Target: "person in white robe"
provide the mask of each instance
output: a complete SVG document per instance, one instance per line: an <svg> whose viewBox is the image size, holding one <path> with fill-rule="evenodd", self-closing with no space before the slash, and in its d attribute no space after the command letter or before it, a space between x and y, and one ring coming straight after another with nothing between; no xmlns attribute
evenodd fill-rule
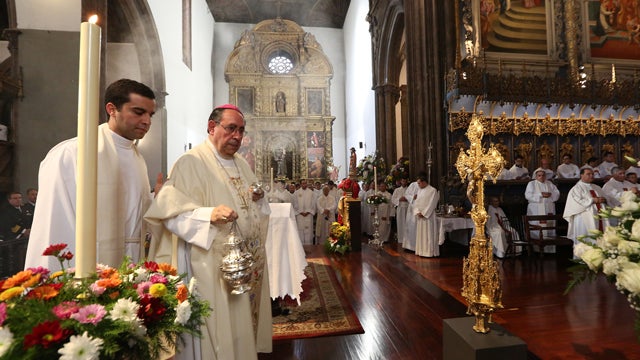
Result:
<svg viewBox="0 0 640 360"><path fill-rule="evenodd" d="M391 194L387 190L387 185L383 180L378 183L378 195L382 196L386 200L378 206L378 215L379 223L378 230L380 238L379 237L380 241L385 242L389 241L389 237L391 232L391 219L392 213Z"/></svg>
<svg viewBox="0 0 640 360"><path fill-rule="evenodd" d="M313 222L316 211L316 198L314 192L308 186L307 179L301 179L300 184L300 188L296 190L293 196L293 205L295 212L298 231L302 244L306 244L310 245L313 244L314 238L314 231Z"/></svg>
<svg viewBox="0 0 640 360"><path fill-rule="evenodd" d="M579 178L580 174L580 170L578 166L572 162L572 157L569 153L562 156L562 163L557 168L557 174L558 178L567 179L575 179Z"/></svg>
<svg viewBox="0 0 640 360"><path fill-rule="evenodd" d="M361 203L361 226L363 234L370 235L371 223L370 211L369 206L366 201L368 195L370 194L369 189L370 187L368 182L364 181L362 188L358 193L358 197Z"/></svg>
<svg viewBox="0 0 640 360"><path fill-rule="evenodd" d="M525 197L528 201L527 211L527 215L555 215L555 202L559 199L560 193L556 186L550 181L546 180L546 173L544 169L539 168L534 171L535 179L529 182L525 191ZM555 236L555 230L545 230L545 236ZM545 252L555 252L555 246L545 246ZM532 232L531 237L538 237L538 232ZM532 222L532 224L538 224L539 222Z"/></svg>
<svg viewBox="0 0 640 360"><path fill-rule="evenodd" d="M417 180L418 189L413 204L413 210L412 214L415 218L416 224L415 254L422 257L436 257L440 255L439 248L439 232L437 226L437 221L435 212L439 199L439 192L433 187L428 184L426 176L419 176Z"/></svg>
<svg viewBox="0 0 640 360"><path fill-rule="evenodd" d="M624 191L631 191L637 194L638 190L636 186L625 179L625 170L620 167L614 167L611 171L612 177L603 185L602 189L607 200L607 204L612 207L620 206L621 204L620 199Z"/></svg>
<svg viewBox="0 0 640 360"><path fill-rule="evenodd" d="M315 231L317 244L323 244L328 239L331 225L335 221L335 217L337 206L334 196L330 192L330 185L325 185L322 190L322 193L316 201L317 209L317 218Z"/></svg>
<svg viewBox="0 0 640 360"><path fill-rule="evenodd" d="M608 224L607 219L597 219L594 217L606 204L606 198L603 191L599 186L592 184L594 177L593 171L587 168L581 169L580 179L573 188L569 191L563 215L564 219L568 222L568 230L567 237L573 240L575 245L578 241L578 237L589 234L589 230L598 230L603 231Z"/></svg>
<svg viewBox="0 0 640 360"><path fill-rule="evenodd" d="M601 178L608 180L612 175L612 171L613 168L619 166L615 162L615 155L611 152L607 151L603 156L603 160L598 166L599 173Z"/></svg>
<svg viewBox="0 0 640 360"><path fill-rule="evenodd" d="M500 201L498 197L491 197L489 200L489 204L487 208L487 214L489 217L485 227L487 233L491 239L493 247L493 251L494 255L500 258L504 257L508 245L504 227L509 225L503 223L502 221L507 218L505 213L500 206ZM517 232L512 231L512 234L517 235ZM513 240L519 240L519 236L517 238ZM519 252L518 248L515 252Z"/></svg>
<svg viewBox="0 0 640 360"><path fill-rule="evenodd" d="M407 216L405 222L405 230L404 237L402 240L402 244L403 248L411 251L415 251L416 243L416 216L414 216L414 202L416 199L419 188L417 181L413 181L407 188L405 192L405 196L408 200Z"/></svg>
<svg viewBox="0 0 640 360"><path fill-rule="evenodd" d="M265 248L270 210L263 192L256 191L253 184L258 182L249 165L238 152L244 132L245 122L242 113L235 105L225 104L214 109L208 120L208 136L204 143L197 146L182 155L173 166L169 177L145 216L152 226L154 237L150 251L150 258L158 262L169 262L176 265L180 273L187 273L187 280L195 278L198 284L197 291L201 297L208 301L213 311L201 328L202 338L186 337L186 347L178 347L175 359L257 359L257 352L272 352L272 330L271 307ZM232 229L237 226L236 236L244 238L248 251L253 254L254 264L250 290L242 294L232 294L220 268L224 256L227 251L225 244Z"/></svg>
<svg viewBox="0 0 640 360"><path fill-rule="evenodd" d="M598 165L598 158L594 157L590 157L590 158L586 160L585 164L580 167L580 171L581 170L585 168L592 170L594 174L594 178L597 179L605 177L601 175Z"/></svg>
<svg viewBox="0 0 640 360"><path fill-rule="evenodd" d="M510 178L514 180L520 180L529 179L530 177L529 172L527 168L523 166L524 160L522 156L519 155L515 157L514 164L509 170L510 174Z"/></svg>
<svg viewBox="0 0 640 360"><path fill-rule="evenodd" d="M632 184L632 186L638 188L636 189L640 189L640 185L638 182L638 178L637 173L628 169L625 172L625 180Z"/></svg>
<svg viewBox="0 0 640 360"><path fill-rule="evenodd" d="M542 158L540 161L540 165L539 169L541 169L545 171L546 177L547 180L551 180L555 178L556 174L551 167L551 163L549 159L547 158ZM533 173L534 177L535 177L535 172Z"/></svg>
<svg viewBox="0 0 640 360"><path fill-rule="evenodd" d="M151 120L156 108L154 92L145 85L129 79L121 79L111 84L105 91L105 110L109 117L108 122L98 126L97 197L97 263L118 267L127 255L136 262L143 258L146 232L142 217L152 201L152 196L146 164L136 145L136 140L143 138L151 126ZM40 165L38 205L35 211L24 268L43 266L52 271L60 270L60 264L55 257L41 255L51 244L66 243L68 251L75 253L76 211L76 171L78 140L74 138L62 142L51 149ZM158 191L162 183L162 174L159 174L154 190ZM70 266L74 266L76 260L72 258Z"/></svg>
<svg viewBox="0 0 640 360"><path fill-rule="evenodd" d="M407 211L409 203L405 195L408 185L408 179L402 178L400 181L400 186L394 190L391 200L392 204L396 209L397 240L400 245L405 237Z"/></svg>
<svg viewBox="0 0 640 360"><path fill-rule="evenodd" d="M289 191L285 189L285 182L277 179L274 183L274 189L271 190L267 196L269 203L292 203L292 196Z"/></svg>

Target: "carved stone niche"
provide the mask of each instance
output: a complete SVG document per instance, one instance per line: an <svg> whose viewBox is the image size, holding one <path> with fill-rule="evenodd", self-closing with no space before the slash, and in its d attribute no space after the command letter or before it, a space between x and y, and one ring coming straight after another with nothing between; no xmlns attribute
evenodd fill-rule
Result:
<svg viewBox="0 0 640 360"><path fill-rule="evenodd" d="M267 184L270 180L270 174L279 179L294 180L305 178L324 181L327 177L326 167L332 158L332 125L335 117L331 115L330 82L333 75L332 66L313 34L306 32L295 22L282 19L273 19L260 22L251 30L244 31L227 60L225 70L225 78L229 85L229 100L244 111L246 122L247 134L239 151L253 168L258 178Z"/></svg>

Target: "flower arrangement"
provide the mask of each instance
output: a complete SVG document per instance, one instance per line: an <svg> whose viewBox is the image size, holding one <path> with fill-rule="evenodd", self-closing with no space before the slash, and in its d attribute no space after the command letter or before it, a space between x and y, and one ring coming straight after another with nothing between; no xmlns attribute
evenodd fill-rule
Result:
<svg viewBox="0 0 640 360"><path fill-rule="evenodd" d="M397 184L402 178L409 179L409 159L405 157L401 157L396 164L394 164L385 180L390 189L393 189L399 186Z"/></svg>
<svg viewBox="0 0 640 360"><path fill-rule="evenodd" d="M325 243L325 247L329 252L333 252L343 254L351 249L351 236L349 227L338 222L334 222L331 224L329 237Z"/></svg>
<svg viewBox="0 0 640 360"><path fill-rule="evenodd" d="M604 232L592 229L589 235L579 238L580 242L574 248L577 264L569 269L572 274L572 279L569 284L567 291L585 280L593 280L598 273L602 272L610 282L614 283L617 289L626 296L630 305L636 312L638 320L634 323L636 332L640 336L640 198L630 191L625 191L620 198L621 205L614 208L603 209L598 216L602 218L618 218L618 225L605 227Z"/></svg>
<svg viewBox="0 0 640 360"><path fill-rule="evenodd" d="M387 203L388 199L385 197L379 194L375 194L371 196L368 196L366 199L366 203L372 205L379 205L383 203Z"/></svg>
<svg viewBox="0 0 640 360"><path fill-rule="evenodd" d="M195 289L196 283L193 277L187 287L182 281L184 275L176 275L176 269L167 264L151 262L132 264L126 261L117 269L103 265L97 265L97 273L86 279L74 279L74 269L65 269L64 262L72 258L73 254L65 250L67 244L55 244L46 249L42 255L56 257L60 262L62 270L53 273L42 267L26 269L5 280L0 280L0 359L46 359L59 358L63 360L92 359L155 359L163 352L172 351L184 333L200 336L200 327L210 312L209 304L199 299Z"/></svg>
<svg viewBox="0 0 640 360"><path fill-rule="evenodd" d="M356 169L358 179L362 180L363 182L368 183L374 181L374 167L376 167L379 180L386 174L386 164L384 160L380 155L377 149L374 154L365 156L363 159L361 159Z"/></svg>

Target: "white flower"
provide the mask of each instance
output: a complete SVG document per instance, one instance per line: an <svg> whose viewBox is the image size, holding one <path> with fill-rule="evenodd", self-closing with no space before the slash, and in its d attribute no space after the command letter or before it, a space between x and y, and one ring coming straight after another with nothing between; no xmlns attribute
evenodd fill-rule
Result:
<svg viewBox="0 0 640 360"><path fill-rule="evenodd" d="M619 265L618 258L612 259L614 258L608 258L603 260L602 266L602 270L605 275L610 276L615 274L619 271L620 267Z"/></svg>
<svg viewBox="0 0 640 360"><path fill-rule="evenodd" d="M633 241L621 240L618 244L618 249L620 254L624 254L627 255L640 253L640 243Z"/></svg>
<svg viewBox="0 0 640 360"><path fill-rule="evenodd" d="M118 299L113 308L110 312L110 317L114 320L122 320L129 323L134 322L138 320L137 314L139 309L139 305L128 298L124 299Z"/></svg>
<svg viewBox="0 0 640 360"><path fill-rule="evenodd" d="M640 240L640 220L635 220L632 226L631 231L631 239L638 240Z"/></svg>
<svg viewBox="0 0 640 360"><path fill-rule="evenodd" d="M612 248L616 247L621 240L624 240L620 235L618 232L616 227L611 227L611 226L606 228L602 237L602 246L605 248Z"/></svg>
<svg viewBox="0 0 640 360"><path fill-rule="evenodd" d="M134 273L135 275L133 280L132 281L132 282L139 283L146 281L148 278L148 271L144 268L141 267L136 269L135 268Z"/></svg>
<svg viewBox="0 0 640 360"><path fill-rule="evenodd" d="M185 325L190 318L191 314L191 306L188 300L185 300L177 306L176 311L176 317L174 322L183 325Z"/></svg>
<svg viewBox="0 0 640 360"><path fill-rule="evenodd" d="M622 218L628 212L620 207L616 207L612 209L611 210L611 216L618 218Z"/></svg>
<svg viewBox="0 0 640 360"><path fill-rule="evenodd" d="M80 336L75 335L70 337L70 340L63 347L58 350L58 353L61 354L60 360L98 360L103 342L103 340L99 338L95 338L88 336L87 330Z"/></svg>
<svg viewBox="0 0 640 360"><path fill-rule="evenodd" d="M637 210L640 206L636 201L637 197L633 192L629 191L624 191L626 192L623 192L620 198L621 206L626 209L630 210L633 209Z"/></svg>
<svg viewBox="0 0 640 360"><path fill-rule="evenodd" d="M11 332L8 327L0 327L0 357L4 356L4 355L8 350L10 347L14 339L13 335Z"/></svg>
<svg viewBox="0 0 640 360"><path fill-rule="evenodd" d="M590 248L583 253L580 257L588 266L591 270L596 271L600 268L604 259L604 254L602 250L598 248Z"/></svg>
<svg viewBox="0 0 640 360"><path fill-rule="evenodd" d="M580 242L578 242L574 247L573 249L574 255L577 258L581 258L582 256L582 254L588 250L592 248L592 247L584 243Z"/></svg>
<svg viewBox="0 0 640 360"><path fill-rule="evenodd" d="M617 275L617 285L621 287L634 294L640 293L640 267L630 268L623 267L623 268Z"/></svg>

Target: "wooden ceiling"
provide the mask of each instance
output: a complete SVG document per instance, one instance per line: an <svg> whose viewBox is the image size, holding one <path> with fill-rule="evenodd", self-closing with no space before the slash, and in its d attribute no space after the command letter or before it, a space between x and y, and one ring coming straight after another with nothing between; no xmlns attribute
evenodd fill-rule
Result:
<svg viewBox="0 0 640 360"><path fill-rule="evenodd" d="M317 27L342 28L350 2L350 0L206 0L215 21L220 22L243 23L256 24L263 20L275 18L279 16L285 19L292 20L302 26Z"/></svg>

